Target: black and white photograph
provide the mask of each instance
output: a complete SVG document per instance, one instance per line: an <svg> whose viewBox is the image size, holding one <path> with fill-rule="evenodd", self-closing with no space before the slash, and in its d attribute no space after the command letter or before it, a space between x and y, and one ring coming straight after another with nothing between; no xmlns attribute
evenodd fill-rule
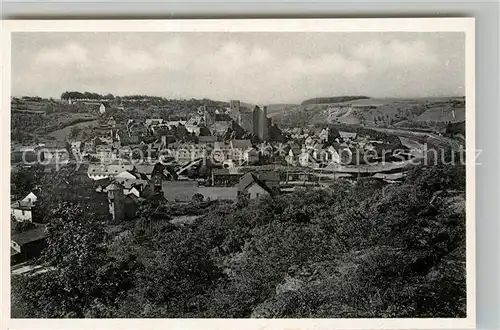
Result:
<svg viewBox="0 0 500 330"><path fill-rule="evenodd" d="M10 240L10 272L4 282L10 289L10 319L408 319L407 328L419 320L446 319L465 329L474 317L474 197L472 172L478 151L474 149L474 62L473 19L453 19L448 30L447 19L431 19L429 24L418 23L419 19L405 19L377 29L373 18L367 27L355 19L350 30L345 23L318 29L319 23L276 29L261 29L264 20L237 21L217 29L211 24L156 24L154 30L120 21L85 26L83 21L69 29L24 28L30 24L12 25L4 66L10 67L3 100L10 110L5 129L10 135L10 167L3 170L10 179L10 230L5 220L4 240Z"/></svg>

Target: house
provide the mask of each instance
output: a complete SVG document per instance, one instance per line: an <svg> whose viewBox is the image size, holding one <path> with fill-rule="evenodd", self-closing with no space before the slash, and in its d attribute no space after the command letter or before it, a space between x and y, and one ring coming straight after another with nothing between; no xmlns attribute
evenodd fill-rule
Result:
<svg viewBox="0 0 500 330"><path fill-rule="evenodd" d="M230 145L232 149L236 149L245 150L252 147L252 144L250 140L248 139L235 139L230 141Z"/></svg>
<svg viewBox="0 0 500 330"><path fill-rule="evenodd" d="M338 149L333 146L329 146L326 150L327 150L328 158L329 156L328 161L331 163L340 163L341 159Z"/></svg>
<svg viewBox="0 0 500 330"><path fill-rule="evenodd" d="M102 102L99 107L99 112L102 116L103 115L111 109L111 107L109 103L107 102Z"/></svg>
<svg viewBox="0 0 500 330"><path fill-rule="evenodd" d="M145 122L145 126L149 128L150 127L154 125L159 125L163 123L163 119L159 118L147 118Z"/></svg>
<svg viewBox="0 0 500 330"><path fill-rule="evenodd" d="M238 172L234 169L230 168L224 168L222 169L214 168L211 173L212 177L212 185L215 186L226 186L224 187L232 186L236 185L239 181L243 174Z"/></svg>
<svg viewBox="0 0 500 330"><path fill-rule="evenodd" d="M11 204L11 216L16 220L20 222L28 221L31 222L33 221L33 214L32 210L34 205L34 203L30 202L21 201L17 201Z"/></svg>
<svg viewBox="0 0 500 330"><path fill-rule="evenodd" d="M161 163L157 163L154 167L150 175L150 181L153 187L153 192L156 193L160 192L162 189L162 181L178 180L178 176L174 169L169 166L166 166Z"/></svg>
<svg viewBox="0 0 500 330"><path fill-rule="evenodd" d="M108 120L107 123L108 126L114 128L116 127L116 121L112 115Z"/></svg>
<svg viewBox="0 0 500 330"><path fill-rule="evenodd" d="M32 192L30 192L26 197L22 199L22 202L35 203L37 201L38 197Z"/></svg>
<svg viewBox="0 0 500 330"><path fill-rule="evenodd" d="M198 181L162 181L162 190L164 198L169 201L184 202L188 202L192 201L193 196L198 192Z"/></svg>
<svg viewBox="0 0 500 330"><path fill-rule="evenodd" d="M80 141L74 141L72 142L70 147L72 155L80 155L82 146L82 142Z"/></svg>
<svg viewBox="0 0 500 330"><path fill-rule="evenodd" d="M166 121L165 124L169 127L167 128L172 129L174 127L184 126L186 123L186 121L182 121L182 120L180 121Z"/></svg>
<svg viewBox="0 0 500 330"><path fill-rule="evenodd" d="M232 120L229 115L225 114L215 114L215 120L214 124L209 127L209 128L213 135L219 136L223 136L228 130L230 128L232 128Z"/></svg>
<svg viewBox="0 0 500 330"><path fill-rule="evenodd" d="M238 193L241 196L246 196L250 199L256 199L265 196L272 195L273 193L271 189L267 185L257 178L257 176L250 172L246 174L242 177L237 185Z"/></svg>
<svg viewBox="0 0 500 330"><path fill-rule="evenodd" d="M293 142L289 144L289 149L288 154L285 158L286 161L289 165L296 166L300 156L303 152L302 148L301 148L297 143Z"/></svg>
<svg viewBox="0 0 500 330"><path fill-rule="evenodd" d="M16 220L20 222L26 221L33 222L33 209L38 198L32 191L27 196L22 199L11 204L11 216Z"/></svg>
<svg viewBox="0 0 500 330"><path fill-rule="evenodd" d="M230 141L229 145L232 151L226 155L226 159L230 159L235 161L239 163L245 162L249 162L249 158L253 162L258 161L258 155L257 151L252 148L252 144L250 140L246 139L242 140L235 139Z"/></svg>
<svg viewBox="0 0 500 330"><path fill-rule="evenodd" d="M94 164L90 164L87 171L88 177L94 180L97 180L109 178L113 178L117 175L125 171L133 171L135 165L110 165Z"/></svg>
<svg viewBox="0 0 500 330"><path fill-rule="evenodd" d="M136 164L134 168L134 172L141 175L141 176L146 177L149 181L151 178L151 176L155 168L155 165L143 164Z"/></svg>
<svg viewBox="0 0 500 330"><path fill-rule="evenodd" d="M185 124L186 129L189 133L193 133L198 136L200 135L200 128L199 124L201 123L202 119L200 115L193 115L193 116L189 118L187 122Z"/></svg>
<svg viewBox="0 0 500 330"><path fill-rule="evenodd" d="M115 176L115 179L121 178L122 179L137 179L141 178L137 175L136 175L129 170L124 170L126 171L121 172Z"/></svg>
<svg viewBox="0 0 500 330"><path fill-rule="evenodd" d="M36 258L40 257L42 251L47 245L46 239L47 235L45 230L45 226L37 225L35 228L11 235L11 263L15 264L26 261L30 259Z"/></svg>
<svg viewBox="0 0 500 330"><path fill-rule="evenodd" d="M231 146L232 145L221 142L214 142L214 145L212 153L212 159L216 162L223 163L224 160L228 159L232 159L234 155L234 151Z"/></svg>
<svg viewBox="0 0 500 330"><path fill-rule="evenodd" d="M326 150L323 149L324 146L323 143L317 143L310 147L310 148L312 151L312 157L317 161L322 161L326 158L325 153L326 155Z"/></svg>
<svg viewBox="0 0 500 330"><path fill-rule="evenodd" d="M140 197L148 197L152 195L153 191L153 186L148 180L132 178L117 177L114 178L113 183L119 183L123 188L123 192L124 196L132 194L139 198ZM108 186L106 186L103 191L108 192Z"/></svg>
<svg viewBox="0 0 500 330"><path fill-rule="evenodd" d="M127 158L131 156L132 154L132 148L129 146L123 146L119 148L118 151L119 158Z"/></svg>
<svg viewBox="0 0 500 330"><path fill-rule="evenodd" d="M84 145L83 150L84 154L88 154L93 153L95 152L94 147L95 146L94 143L95 140L91 140L84 142Z"/></svg>
<svg viewBox="0 0 500 330"><path fill-rule="evenodd" d="M102 162L107 163L111 162L117 158L116 154L113 149L111 145L104 144L102 145L97 145L95 149L95 154L101 161Z"/></svg>
<svg viewBox="0 0 500 330"><path fill-rule="evenodd" d="M300 154L298 160L298 164L303 167L307 167L312 163L310 162L314 162L314 160L312 157L310 150L308 151L305 150L305 151Z"/></svg>
<svg viewBox="0 0 500 330"><path fill-rule="evenodd" d="M357 135L357 133L353 132L351 132L339 131L340 137L345 141L351 141L356 139Z"/></svg>
<svg viewBox="0 0 500 330"><path fill-rule="evenodd" d="M247 164L251 165L255 164L259 162L259 154L257 150L255 148L251 147L247 149L246 149L243 154L243 159Z"/></svg>

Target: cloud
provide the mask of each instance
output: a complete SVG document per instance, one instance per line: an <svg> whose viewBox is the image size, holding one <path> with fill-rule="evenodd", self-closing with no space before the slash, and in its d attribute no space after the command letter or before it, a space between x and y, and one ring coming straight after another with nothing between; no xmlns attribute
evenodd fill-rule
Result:
<svg viewBox="0 0 500 330"><path fill-rule="evenodd" d="M103 60L104 62L104 68L110 70L112 74L119 74L127 71L132 72L154 70L158 65L157 60L152 55L145 51L124 48L122 45L112 45L105 53Z"/></svg>
<svg viewBox="0 0 500 330"><path fill-rule="evenodd" d="M306 75L329 75L334 74L346 77L354 77L368 73L367 72L367 68L361 61L347 59L347 57L340 53L329 53L313 59L305 59L296 57L288 61L288 68L296 73Z"/></svg>
<svg viewBox="0 0 500 330"><path fill-rule="evenodd" d="M42 48L38 53L35 58L35 63L45 65L66 66L70 64L86 65L88 61L88 50L76 43L70 43L62 46L63 47L46 48Z"/></svg>
<svg viewBox="0 0 500 330"><path fill-rule="evenodd" d="M463 93L456 86L464 86L464 40L461 34L409 33L323 34L180 33L172 34L132 33L102 34L98 33L66 34L44 34L32 33L13 37L13 93L20 95L56 96L69 88L118 94L137 93L179 98L204 97L222 100L237 98L251 102L299 102L306 98L321 96L351 94L375 96L409 96L445 94L450 95ZM445 75L449 79L439 79Z"/></svg>
<svg viewBox="0 0 500 330"><path fill-rule="evenodd" d="M421 40L417 40L406 42L395 40L388 42L383 42L379 40L373 40L359 45L353 48L351 52L354 58L373 64L381 64L389 66L397 66L428 65L436 64L437 60L436 54L432 50L426 43Z"/></svg>

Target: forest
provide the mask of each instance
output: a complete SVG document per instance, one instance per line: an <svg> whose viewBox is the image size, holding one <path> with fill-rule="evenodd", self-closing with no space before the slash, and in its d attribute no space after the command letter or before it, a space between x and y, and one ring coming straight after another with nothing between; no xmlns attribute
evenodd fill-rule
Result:
<svg viewBox="0 0 500 330"><path fill-rule="evenodd" d="M176 225L169 222L170 215L178 214L180 209L159 200L148 201L141 205L138 220L122 224L117 232L76 198L70 202L54 204L48 225L48 247L37 262L53 270L32 276L13 276L12 281L12 317L33 318L39 317L58 318L84 317L107 318L262 318L286 318L466 317L465 236L465 167L460 165L419 166L411 170L405 182L397 185L387 185L371 179L359 179L355 183L339 180L329 189L306 189L253 201L242 199L234 203L192 201L182 212L189 213L198 210L203 215L192 224ZM160 207L164 216L159 218L156 211Z"/></svg>

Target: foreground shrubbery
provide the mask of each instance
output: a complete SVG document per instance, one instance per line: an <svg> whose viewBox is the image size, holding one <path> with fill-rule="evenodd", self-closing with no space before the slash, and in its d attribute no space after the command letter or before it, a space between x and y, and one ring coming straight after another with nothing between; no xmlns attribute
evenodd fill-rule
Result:
<svg viewBox="0 0 500 330"><path fill-rule="evenodd" d="M13 317L325 317L465 317L465 223L464 200L465 178L462 167L437 166L415 169L407 183L387 187L364 179L353 185L340 181L330 190L306 190L253 202L241 201L233 205L219 205L192 225L171 228L161 227L147 233L132 228L112 239L104 235L104 227L76 209L67 212L51 226L50 248L46 252L45 261L57 268L53 271L29 278L13 277Z"/></svg>

